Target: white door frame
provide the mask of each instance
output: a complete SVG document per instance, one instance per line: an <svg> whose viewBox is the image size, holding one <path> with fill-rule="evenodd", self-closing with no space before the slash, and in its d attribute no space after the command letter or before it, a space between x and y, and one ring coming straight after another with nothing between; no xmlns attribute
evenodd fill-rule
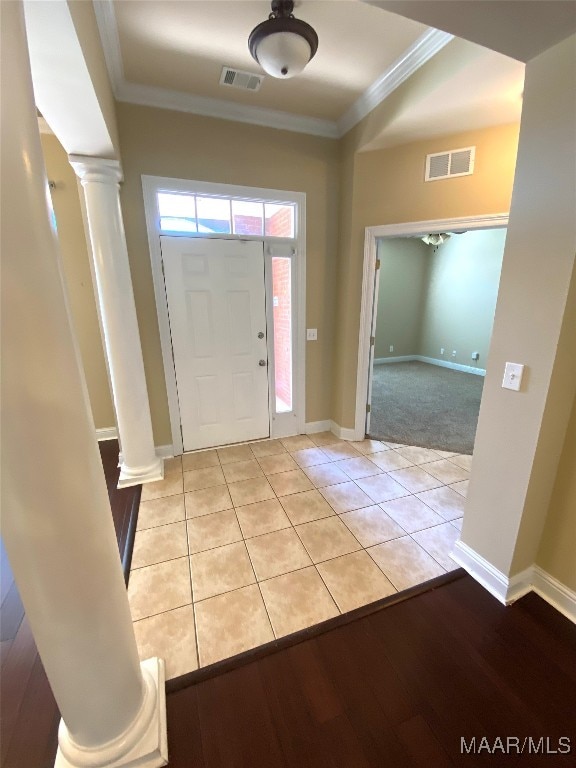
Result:
<svg viewBox="0 0 576 768"><path fill-rule="evenodd" d="M377 249L377 238L393 238L459 230L478 230L508 227L508 213L479 216L372 226L365 228L364 254L362 292L359 333L354 440L361 440L365 437L367 395L369 386L371 345L370 340L374 320L375 292L374 274L376 269Z"/></svg>
<svg viewBox="0 0 576 768"><path fill-rule="evenodd" d="M167 300L164 283L160 242L160 235L173 233L161 233L156 197L159 191L217 195L246 199L296 203L297 209L295 238L260 237L219 234L201 236L213 239L255 240L264 243L264 253L268 333L267 337L269 368L269 400L270 434L272 438L303 433L305 426L305 368L306 280L306 193L240 186L174 178L142 175L143 195L152 273L169 410L173 452L175 456L183 453L181 422L171 341ZM275 414L274 379L274 357L272 325L272 304L271 257L292 246L296 251L295 267L292 271L293 367L293 411L288 414ZM190 237L191 233L182 232L182 236Z"/></svg>

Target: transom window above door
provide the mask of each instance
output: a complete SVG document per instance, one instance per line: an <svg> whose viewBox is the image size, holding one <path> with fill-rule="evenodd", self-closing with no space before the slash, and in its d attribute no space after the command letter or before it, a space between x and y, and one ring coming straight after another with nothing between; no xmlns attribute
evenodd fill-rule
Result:
<svg viewBox="0 0 576 768"><path fill-rule="evenodd" d="M249 200L229 197L187 194L168 192L157 192L157 200L161 232L173 234L178 233L205 235L229 235L294 239L295 235L295 203L258 200Z"/></svg>

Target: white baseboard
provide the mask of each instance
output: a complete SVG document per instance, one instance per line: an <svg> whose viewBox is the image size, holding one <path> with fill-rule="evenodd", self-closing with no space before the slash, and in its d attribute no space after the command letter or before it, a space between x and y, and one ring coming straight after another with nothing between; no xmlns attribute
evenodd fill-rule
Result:
<svg viewBox="0 0 576 768"><path fill-rule="evenodd" d="M421 362L422 362L463 372L484 376L486 375L486 370L481 368L474 367L456 363L447 360L443 360L419 355L414 358Z"/></svg>
<svg viewBox="0 0 576 768"><path fill-rule="evenodd" d="M306 434L312 434L326 431L330 431L337 437L344 440L355 440L355 429L344 428L340 427L336 422L328 420L324 421L310 422L306 423L305 428Z"/></svg>
<svg viewBox="0 0 576 768"><path fill-rule="evenodd" d="M114 439L118 437L117 429L114 425L114 427L104 428L97 428L96 433L97 441L102 441Z"/></svg>
<svg viewBox="0 0 576 768"><path fill-rule="evenodd" d="M506 597L508 586L508 580L506 576L471 548L459 539L456 541L453 552L451 554L452 558L497 599L503 604L507 604Z"/></svg>
<svg viewBox="0 0 576 768"><path fill-rule="evenodd" d="M330 431L334 434L339 438L345 440L352 441L360 439L364 438L363 434L361 438L356 437L356 431L352 428L345 428L340 426L336 422L332 421L330 424Z"/></svg>
<svg viewBox="0 0 576 768"><path fill-rule="evenodd" d="M323 420L325 421L307 422L305 425L305 434L313 434L331 430L331 424L330 420Z"/></svg>
<svg viewBox="0 0 576 768"><path fill-rule="evenodd" d="M474 367L456 363L447 360L443 360L419 355L408 355L406 356L383 358L374 358L374 364L382 364L404 362L417 361L450 369L477 375L485 376L487 370L480 368Z"/></svg>
<svg viewBox="0 0 576 768"><path fill-rule="evenodd" d="M511 604L533 590L533 565L523 571L509 578L506 593L506 603L507 605Z"/></svg>
<svg viewBox="0 0 576 768"><path fill-rule="evenodd" d="M576 624L576 592L570 589L535 564L509 578L462 541L458 539L451 557L477 581L504 605L509 605L530 592L534 591L553 607Z"/></svg>
<svg viewBox="0 0 576 768"><path fill-rule="evenodd" d="M96 434L98 442L118 438L118 432L116 427L112 427L108 428L104 428L96 429ZM156 446L155 449L156 455L161 458L169 458L174 456L173 445L168 445ZM121 465L123 457L121 452L119 455L119 466Z"/></svg>
<svg viewBox="0 0 576 768"><path fill-rule="evenodd" d="M538 565L533 565L533 590L566 617L574 623L576 623L576 592L570 589L542 569Z"/></svg>
<svg viewBox="0 0 576 768"><path fill-rule="evenodd" d="M414 355L407 355L405 356L401 356L382 358L374 358L374 364L376 365L392 363L408 362L413 361L419 359Z"/></svg>

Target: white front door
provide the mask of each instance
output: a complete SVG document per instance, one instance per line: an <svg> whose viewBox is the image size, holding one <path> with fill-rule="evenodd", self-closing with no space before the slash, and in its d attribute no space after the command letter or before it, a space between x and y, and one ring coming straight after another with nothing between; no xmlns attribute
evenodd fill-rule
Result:
<svg viewBox="0 0 576 768"><path fill-rule="evenodd" d="M161 248L183 440L184 451L269 437L269 407L263 243L259 242L161 236Z"/></svg>

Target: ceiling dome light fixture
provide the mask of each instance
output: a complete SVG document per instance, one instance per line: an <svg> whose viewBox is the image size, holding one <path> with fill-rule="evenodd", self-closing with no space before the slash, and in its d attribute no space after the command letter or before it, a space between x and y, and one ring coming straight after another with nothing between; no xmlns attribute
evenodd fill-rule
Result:
<svg viewBox="0 0 576 768"><path fill-rule="evenodd" d="M281 79L288 79L300 73L316 53L318 45L318 35L308 23L294 18L293 14L294 4L293 0L272 0L271 5L272 11L268 19L254 28L250 34L248 44L251 55L269 75Z"/></svg>

